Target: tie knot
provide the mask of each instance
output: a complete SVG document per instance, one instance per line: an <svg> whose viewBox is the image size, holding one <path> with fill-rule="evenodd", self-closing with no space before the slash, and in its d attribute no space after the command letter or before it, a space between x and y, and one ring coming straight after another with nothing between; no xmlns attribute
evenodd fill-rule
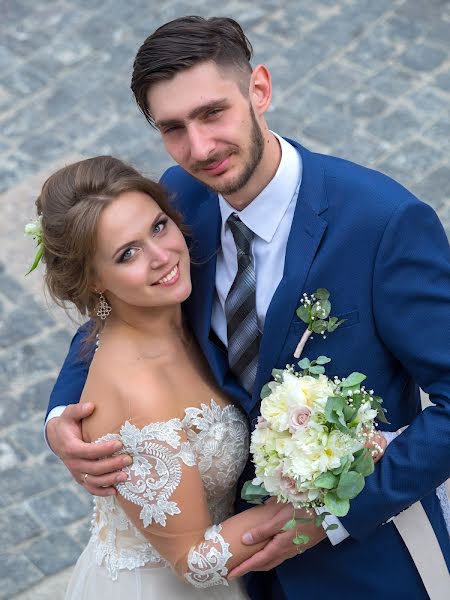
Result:
<svg viewBox="0 0 450 600"><path fill-rule="evenodd" d="M248 257L250 254L251 242L253 238L253 233L240 219L235 213L232 213L227 220L227 222L231 231L237 248L238 254L244 254Z"/></svg>

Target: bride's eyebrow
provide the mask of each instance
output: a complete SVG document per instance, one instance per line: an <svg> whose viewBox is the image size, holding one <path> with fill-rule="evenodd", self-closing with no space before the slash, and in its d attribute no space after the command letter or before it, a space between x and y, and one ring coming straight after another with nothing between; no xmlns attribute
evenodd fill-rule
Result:
<svg viewBox="0 0 450 600"><path fill-rule="evenodd" d="M138 243L138 240L133 240L125 243L115 250L112 256L113 261L115 259L118 253L128 247ZM150 228L153 228L161 218L165 216L165 213L161 210L156 216L152 222Z"/></svg>

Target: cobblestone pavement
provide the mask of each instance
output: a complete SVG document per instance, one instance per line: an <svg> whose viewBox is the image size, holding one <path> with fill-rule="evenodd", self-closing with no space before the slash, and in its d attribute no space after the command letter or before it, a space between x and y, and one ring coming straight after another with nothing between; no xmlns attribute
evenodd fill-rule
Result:
<svg viewBox="0 0 450 600"><path fill-rule="evenodd" d="M64 357L74 325L43 299L39 273L24 280L23 274L33 255L32 246L21 235L23 225L33 214L33 200L45 177L60 165L82 157L108 152L132 162L146 173L157 176L170 164L158 137L140 116L130 94L129 81L133 57L142 40L159 24L182 14L222 15L223 3L216 0L165 1L139 0L0 0L0 233L2 241L0 272L0 527L0 598L61 599L69 572L87 538L90 500L46 447L42 435L42 419L51 386ZM435 207L450 232L450 71L449 48L450 3L443 0L293 0L228 1L227 14L242 22L255 48L255 62L266 62L274 78L274 101L267 120L274 130L302 141L312 149L340 155L388 173Z"/></svg>

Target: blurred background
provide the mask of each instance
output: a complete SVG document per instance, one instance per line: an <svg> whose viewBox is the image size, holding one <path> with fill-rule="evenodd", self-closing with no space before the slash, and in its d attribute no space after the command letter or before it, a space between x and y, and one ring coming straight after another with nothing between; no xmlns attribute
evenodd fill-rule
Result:
<svg viewBox="0 0 450 600"><path fill-rule="evenodd" d="M41 428L49 394L66 352L75 324L45 299L39 270L25 279L24 274L34 258L34 244L23 236L23 225L35 216L34 201L46 177L61 166L84 157L109 153L131 162L143 172L157 178L170 163L158 135L138 112L129 88L133 58L142 41L159 25L181 15L230 16L241 22L254 48L254 65L263 62L270 68L274 82L273 107L266 117L272 130L297 139L312 150L338 155L389 174L433 206L450 233L450 35L450 2L442 0L262 0L255 2L228 0L226 14L219 0L158 0L0 0L0 349L0 599L40 600L62 598L70 570L88 538L91 500L46 447Z"/></svg>

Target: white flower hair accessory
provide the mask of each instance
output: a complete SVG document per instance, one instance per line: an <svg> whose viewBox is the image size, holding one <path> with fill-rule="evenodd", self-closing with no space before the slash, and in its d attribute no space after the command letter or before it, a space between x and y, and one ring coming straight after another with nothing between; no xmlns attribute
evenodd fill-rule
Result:
<svg viewBox="0 0 450 600"><path fill-rule="evenodd" d="M44 248L43 243L42 216L43 215L39 215L37 219L25 225L24 232L27 235L29 235L36 241L37 251L34 261L31 267L26 274L27 275L36 269L42 257Z"/></svg>

